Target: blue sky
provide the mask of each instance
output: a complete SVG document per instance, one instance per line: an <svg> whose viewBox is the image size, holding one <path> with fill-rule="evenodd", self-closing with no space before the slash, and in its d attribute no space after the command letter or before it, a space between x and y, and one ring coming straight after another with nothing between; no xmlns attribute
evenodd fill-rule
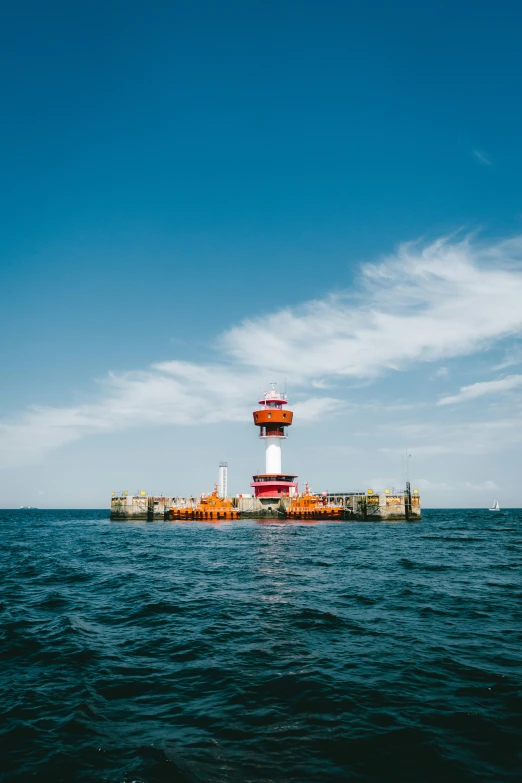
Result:
<svg viewBox="0 0 522 783"><path fill-rule="evenodd" d="M259 388L285 379L297 416L282 462L318 490L400 484L403 480L402 455L410 450L412 477L428 506L486 506L496 494L504 505L519 505L522 366L522 207L520 7L514 2L399 3L281 2L109 3L20 3L4 10L0 48L2 74L2 253L0 483L4 505L104 507L112 489L188 492L208 491L216 477L218 460L229 459L231 491L245 491L263 456L249 416Z"/></svg>

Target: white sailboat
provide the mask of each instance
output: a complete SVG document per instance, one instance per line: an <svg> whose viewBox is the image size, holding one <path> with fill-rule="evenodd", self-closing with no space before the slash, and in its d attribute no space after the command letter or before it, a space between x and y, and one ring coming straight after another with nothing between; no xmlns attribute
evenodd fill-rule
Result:
<svg viewBox="0 0 522 783"><path fill-rule="evenodd" d="M490 511L500 511L500 506L498 500L495 499L493 502L492 507L489 508Z"/></svg>

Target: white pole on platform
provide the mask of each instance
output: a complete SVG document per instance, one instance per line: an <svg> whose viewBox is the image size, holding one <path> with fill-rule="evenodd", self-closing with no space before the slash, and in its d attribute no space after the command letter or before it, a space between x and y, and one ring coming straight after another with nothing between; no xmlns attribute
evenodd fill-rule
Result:
<svg viewBox="0 0 522 783"><path fill-rule="evenodd" d="M268 437L266 440L266 474L281 474L282 465L281 456L281 445L280 443L281 439L277 437Z"/></svg>

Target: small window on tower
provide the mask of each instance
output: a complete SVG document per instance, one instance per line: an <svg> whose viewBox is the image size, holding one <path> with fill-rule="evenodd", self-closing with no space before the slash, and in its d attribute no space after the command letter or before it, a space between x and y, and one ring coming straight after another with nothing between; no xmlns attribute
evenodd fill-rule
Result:
<svg viewBox="0 0 522 783"><path fill-rule="evenodd" d="M268 418L271 418L271 413L268 413Z"/></svg>
<svg viewBox="0 0 522 783"><path fill-rule="evenodd" d="M283 413L283 417L285 420L286 416L286 413Z"/></svg>

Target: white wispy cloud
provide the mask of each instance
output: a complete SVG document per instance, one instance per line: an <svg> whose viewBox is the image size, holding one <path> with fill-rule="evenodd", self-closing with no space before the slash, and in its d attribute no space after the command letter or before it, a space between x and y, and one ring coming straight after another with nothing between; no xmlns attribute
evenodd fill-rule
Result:
<svg viewBox="0 0 522 783"><path fill-rule="evenodd" d="M475 148L472 151L476 159L482 164L487 166L491 166L492 162L489 156L482 150Z"/></svg>
<svg viewBox="0 0 522 783"><path fill-rule="evenodd" d="M468 489L481 492L482 491L498 491L500 488L496 483L490 480L487 480L481 483L474 483L467 481L463 483L463 486Z"/></svg>
<svg viewBox="0 0 522 783"><path fill-rule="evenodd" d="M318 376L362 378L373 378L387 371L404 369L414 362L429 362L472 353L500 338L520 332L522 328L522 236L502 243L482 246L468 238L459 242L442 240L425 247L414 244L402 245L396 254L377 265L364 265L355 290L337 292L326 298L245 321L225 334L222 339L223 349L243 365L262 367L288 374L302 382Z"/></svg>
<svg viewBox="0 0 522 783"><path fill-rule="evenodd" d="M479 382L466 386L461 387L457 395L443 397L438 401L437 405L444 405L460 403L492 394L497 394L522 387L522 375L511 375L501 379L490 381Z"/></svg>
<svg viewBox="0 0 522 783"><path fill-rule="evenodd" d="M506 350L502 361L493 367L493 370L497 371L521 364L522 364L522 344L517 343Z"/></svg>
<svg viewBox="0 0 522 783"><path fill-rule="evenodd" d="M397 454L397 444L407 443L414 459L418 456L435 456L447 454L458 454L475 456L501 452L513 447L519 448L522 443L522 416L516 414L497 418L486 418L482 416L474 421L423 421L411 423L405 420L391 423L380 424L374 427L373 434L376 442L392 443L392 446L381 446L378 450L383 453Z"/></svg>
<svg viewBox="0 0 522 783"><path fill-rule="evenodd" d="M437 491L444 490L446 491L452 488L450 485L445 482L434 481L423 478L419 478L415 480L415 484L419 489Z"/></svg>
<svg viewBox="0 0 522 783"><path fill-rule="evenodd" d="M102 393L98 401L73 407L55 408L34 406L13 420L0 422L0 467L7 467L34 461L47 452L89 435L145 426L176 425L185 427L244 420L251 416L252 405L259 397L259 390L265 387L263 374L247 371L242 372L219 365L201 365L185 362L171 361L152 365L147 371L131 372L117 375L112 373L100 384ZM313 397L296 401L292 408L302 421L311 421L339 409L341 401L331 397Z"/></svg>
<svg viewBox="0 0 522 783"><path fill-rule="evenodd" d="M469 237L462 240L443 239L428 245L408 243L377 264L363 265L352 290L335 292L327 297L244 321L226 332L219 340L215 361L207 364L169 361L124 374L110 374L99 386L95 401L63 408L33 407L10 420L0 421L0 465L20 464L40 458L43 454L85 436L140 426L167 425L191 426L237 420L249 415L258 393L272 377L290 379L298 412L303 421L339 411L343 403L332 390L348 379L352 383L368 382L385 373L403 370L417 362L432 362L473 353L502 338L522 333L522 237L485 245Z"/></svg>

